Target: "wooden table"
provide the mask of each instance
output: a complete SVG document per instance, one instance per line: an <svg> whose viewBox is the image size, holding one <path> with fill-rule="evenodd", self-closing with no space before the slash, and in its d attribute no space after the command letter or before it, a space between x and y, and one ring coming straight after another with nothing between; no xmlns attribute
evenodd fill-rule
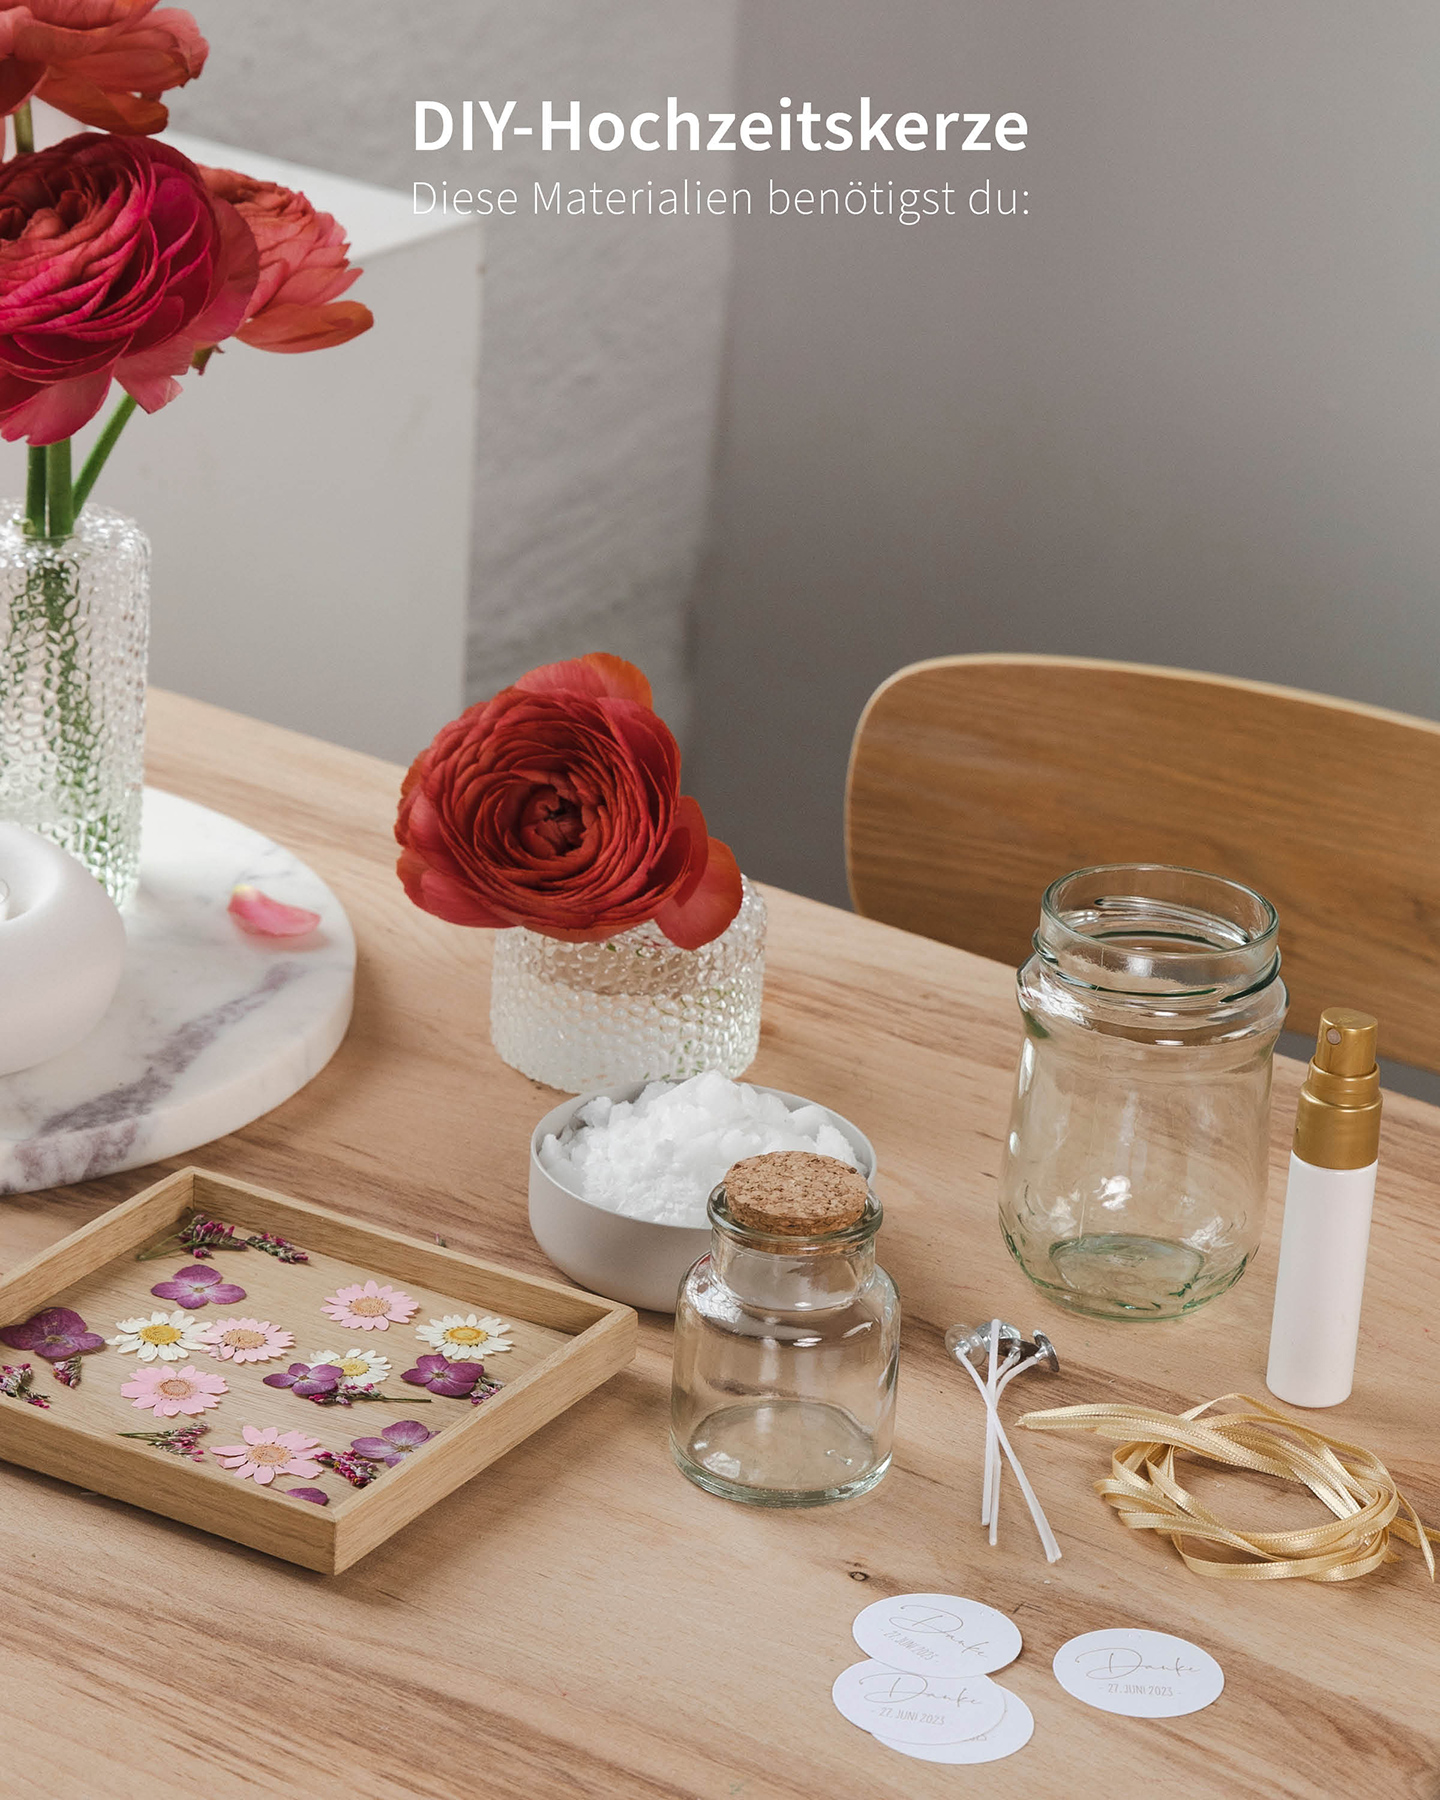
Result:
<svg viewBox="0 0 1440 1800"><path fill-rule="evenodd" d="M9 1800L239 1800L562 1800L589 1795L654 1800L916 1800L954 1794L1138 1800L1140 1794L1434 1800L1440 1793L1440 1602L1414 1554L1352 1586L1210 1584L1187 1573L1168 1545L1126 1531L1090 1488L1109 1458L1097 1440L1025 1436L1024 1456L1066 1552L1045 1566L1012 1484L996 1551L976 1525L982 1409L941 1348L946 1324L998 1313L1051 1331L1066 1366L1061 1379L1025 1389L1032 1405L1124 1396L1174 1408L1236 1389L1261 1393L1279 1207L1273 1206L1261 1265L1233 1292L1177 1326L1104 1326L1057 1313L1039 1300L1006 1255L995 1220L995 1180L1017 1034L1008 969L775 891L759 1080L813 1096L856 1120L876 1141L887 1217L880 1253L902 1292L906 1319L895 1467L872 1496L822 1511L772 1515L707 1497L674 1472L666 1446L670 1321L644 1317L637 1364L341 1577L327 1579L31 1473L0 1467L0 1792ZM409 907L392 875L395 768L162 694L152 712L150 779L264 829L308 858L347 903L361 944L356 1019L345 1047L318 1079L281 1109L193 1160L531 1270L549 1270L526 1229L526 1139L552 1095L499 1063L487 1038L487 933L449 928ZM1012 1760L962 1770L901 1759L841 1720L828 1699L859 1607L882 1594L925 1589L970 1594L1016 1617L1026 1649L1002 1678L1035 1712L1033 1743ZM1440 1520L1440 1113L1390 1098L1356 1395L1325 1422L1375 1448L1431 1522ZM1169 1723L1112 1719L1076 1704L1052 1680L1050 1657L1070 1635L1119 1622L1188 1635L1220 1659L1228 1685L1213 1708ZM154 1177L149 1171L0 1203L0 1265L27 1257ZM1273 1199L1278 1202L1299 1070L1283 1065L1276 1086Z"/></svg>

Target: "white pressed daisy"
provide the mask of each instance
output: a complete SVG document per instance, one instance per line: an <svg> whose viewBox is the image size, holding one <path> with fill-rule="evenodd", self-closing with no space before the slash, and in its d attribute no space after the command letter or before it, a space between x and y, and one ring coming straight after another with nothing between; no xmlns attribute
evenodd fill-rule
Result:
<svg viewBox="0 0 1440 1800"><path fill-rule="evenodd" d="M204 1327L182 1309L161 1311L117 1321L117 1336L106 1339L107 1344L124 1353L135 1353L139 1361L183 1361L195 1354L207 1354L208 1346L203 1335Z"/></svg>
<svg viewBox="0 0 1440 1800"><path fill-rule="evenodd" d="M417 1335L450 1361L468 1361L481 1360L488 1355L513 1349L513 1343L501 1335L510 1328L500 1317L454 1314L431 1320L427 1326L417 1327Z"/></svg>
<svg viewBox="0 0 1440 1800"><path fill-rule="evenodd" d="M347 1389L367 1391L380 1387L391 1371L391 1363L380 1353L366 1349L352 1348L340 1352L328 1351L313 1353L310 1359L310 1365L329 1365L339 1367L342 1377L342 1386Z"/></svg>

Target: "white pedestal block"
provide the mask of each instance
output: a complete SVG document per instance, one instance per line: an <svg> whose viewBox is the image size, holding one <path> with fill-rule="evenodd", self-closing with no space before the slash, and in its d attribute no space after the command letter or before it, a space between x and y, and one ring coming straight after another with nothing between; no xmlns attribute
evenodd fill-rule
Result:
<svg viewBox="0 0 1440 1800"><path fill-rule="evenodd" d="M0 1078L0 1193L28 1192L89 1179L177 1155L243 1126L278 1105L319 1072L343 1040L352 1006L355 943L345 911L329 888L291 853L238 822L174 796L146 790L140 892L124 916L128 942L124 972L112 1003L89 1038L38 1067ZM321 925L303 938L269 939L245 933L226 912L233 886L249 882L278 900L320 913Z"/></svg>

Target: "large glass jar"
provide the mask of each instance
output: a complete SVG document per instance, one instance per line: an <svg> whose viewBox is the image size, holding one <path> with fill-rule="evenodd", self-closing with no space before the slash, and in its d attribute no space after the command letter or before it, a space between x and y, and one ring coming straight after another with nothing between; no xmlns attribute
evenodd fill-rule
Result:
<svg viewBox="0 0 1440 1800"><path fill-rule="evenodd" d="M808 1234L758 1230L734 1216L723 1182L710 1196L711 1246L682 1283L676 1311L671 1439L676 1464L697 1485L725 1497L778 1508L818 1505L864 1493L882 1478L890 1464L901 1311L894 1284L875 1260L875 1238L883 1213L874 1193L865 1193L860 1218L839 1229Z"/></svg>
<svg viewBox="0 0 1440 1800"><path fill-rule="evenodd" d="M1160 1320L1183 1315L1233 1285L1258 1245L1267 1194L1271 1055L1286 1012L1274 908L1262 896L1231 880L1192 870L1144 864L1091 867L1054 882L1043 898L1032 958L1019 971L1017 988L1025 1035L1000 1180L1000 1218L1010 1251L1036 1285L1069 1310L1107 1319Z"/></svg>

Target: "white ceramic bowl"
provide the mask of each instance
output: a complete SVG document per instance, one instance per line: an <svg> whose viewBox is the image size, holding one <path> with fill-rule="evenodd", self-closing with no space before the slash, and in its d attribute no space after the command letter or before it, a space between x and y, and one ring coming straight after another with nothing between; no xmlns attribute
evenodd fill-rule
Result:
<svg viewBox="0 0 1440 1800"><path fill-rule="evenodd" d="M534 1237L551 1261L584 1289L639 1308L673 1314L681 1281L688 1270L709 1249L710 1226L695 1228L631 1218L601 1208L561 1187L540 1163L539 1150L545 1137L562 1133L597 1092L567 1100L542 1117L531 1136L528 1215ZM869 1138L842 1116L822 1107L831 1123L848 1139L866 1181L873 1180L877 1160ZM599 1091L614 1101L634 1101L647 1083ZM792 1110L815 1103L781 1090L757 1086L757 1092L776 1094Z"/></svg>

